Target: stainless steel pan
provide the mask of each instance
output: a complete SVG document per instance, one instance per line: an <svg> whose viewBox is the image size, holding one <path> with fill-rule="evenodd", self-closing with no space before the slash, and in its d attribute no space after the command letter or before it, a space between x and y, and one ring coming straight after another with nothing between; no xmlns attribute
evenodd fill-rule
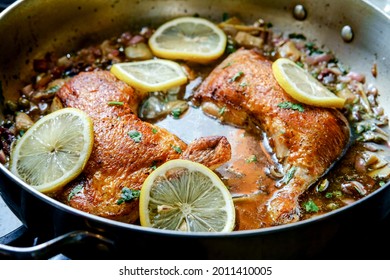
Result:
<svg viewBox="0 0 390 280"><path fill-rule="evenodd" d="M276 29L305 34L309 38L334 50L340 60L357 71L366 74L368 83L375 83L381 94L380 101L386 112L390 112L389 74L390 70L390 18L364 1L348 0L309 1L255 0L215 0L205 1L183 0L176 1L170 0L99 0L89 1L67 0L26 0L18 1L0 15L0 77L3 95L7 98L16 98L18 89L22 86L21 80L27 80L31 72L33 59L41 57L49 50L61 54L126 30L146 24L156 26L173 17L198 14L211 20L220 21L223 13L236 15L250 22L259 18L272 22ZM389 184L356 203L328 214L297 223L270 228L224 234L186 234L143 228L97 217L66 206L32 189L10 173L4 166L0 166L0 193L10 208L29 230L42 236L57 236L57 238L44 245L32 248L20 249L0 245L0 255L16 258L45 257L49 250L55 250L65 244L96 243L107 251L105 257L146 259L167 258L265 258L272 259L305 258L313 256L325 247L336 236L357 231L361 228L370 226L387 215L390 209L390 188ZM342 28L347 25L353 30L353 40L347 40L341 36ZM370 73L371 65L377 63L378 77L374 78ZM294 8L299 4L303 5L306 14L299 13L294 15Z"/></svg>

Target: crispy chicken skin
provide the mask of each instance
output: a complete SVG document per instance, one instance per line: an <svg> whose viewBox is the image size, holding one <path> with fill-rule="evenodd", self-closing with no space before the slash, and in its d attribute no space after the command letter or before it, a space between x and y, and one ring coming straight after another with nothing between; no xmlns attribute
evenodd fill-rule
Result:
<svg viewBox="0 0 390 280"><path fill-rule="evenodd" d="M208 139L199 139L200 146L196 141L188 146L192 149L186 150L188 145L166 130L141 120L136 116L137 106L140 100L135 91L128 85L120 81L108 71L98 71L96 72L81 73L68 81L59 91L57 95L66 107L72 107L80 109L87 113L92 119L94 124L94 144L91 156L81 176L65 188L58 196L60 200L78 209L97 215L125 222L134 223L138 218L138 200L118 204L123 187L127 187L133 190L139 190L147 176L152 172L154 167L172 159L185 158L200 162L208 166L215 166L224 162L230 158L230 145L226 145L224 137ZM208 152L208 157L190 157L191 150L197 150L201 148ZM136 131L142 134L141 141L136 141L129 136L129 131ZM82 184L82 190L69 198L69 195L75 186ZM124 103L120 106L110 105L109 101L119 101ZM223 145L224 149L215 149Z"/></svg>
<svg viewBox="0 0 390 280"><path fill-rule="evenodd" d="M271 67L272 63L254 51L241 49L232 54L224 61L206 78L197 91L194 98L196 103L201 104L206 108L214 106L224 108L223 121L242 126L258 126L265 132L275 153L286 174L290 171L291 178L276 186L266 205L259 206L263 221L261 226L277 225L297 221L300 215L298 199L300 195L322 176L343 153L348 145L350 137L350 129L347 121L340 111L303 105L304 112L282 108L277 105L283 102L299 103L286 94L278 84L273 75Z"/></svg>
<svg viewBox="0 0 390 280"><path fill-rule="evenodd" d="M211 169L215 169L221 165L229 160L231 156L231 147L228 141L225 137L219 136L212 136L200 138L193 142L189 144L189 145L182 155L182 158L185 159L198 162L203 164L207 166Z"/></svg>

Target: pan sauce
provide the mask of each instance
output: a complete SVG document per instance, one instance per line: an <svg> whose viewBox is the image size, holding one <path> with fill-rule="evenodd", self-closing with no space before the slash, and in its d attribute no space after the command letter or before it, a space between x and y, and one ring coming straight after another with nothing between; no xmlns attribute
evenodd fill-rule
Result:
<svg viewBox="0 0 390 280"><path fill-rule="evenodd" d="M335 92L352 100L343 112L350 120L359 141L355 141L345 156L318 184L313 186L300 199L303 219L333 210L353 202L377 189L388 180L389 174L386 170L389 157L387 146L387 135L378 128L388 122L377 104L375 88L370 88L364 85L364 79L357 74L341 68L345 67L337 61L330 52L322 51L300 34L277 34L272 32L271 25L260 20L251 26L262 27L261 32L248 34L262 38L264 42L262 49L252 45L245 40L238 42L234 36L242 22L236 22L232 25L225 25L224 30L229 36L228 52L238 47L256 48L271 59L284 56L303 64L326 85ZM177 119L169 115L147 120L167 129L188 143L201 136L214 135L226 135L232 147L232 159L216 170L230 190L234 198L237 211L237 230L258 228L261 223L257 206L268 199L269 188L274 188L283 177L265 135L256 128L240 128L227 125L205 115L202 111L191 104L191 87L187 86L179 89L176 99L189 101L190 108ZM108 40L97 46L93 46L59 58L54 53L34 62L36 73L33 74L33 83L26 82L26 87L21 90L21 97L16 104L7 100L8 116L2 126L4 138L10 138L3 141L4 165L8 159L9 151L5 146L24 131L15 122L15 112L25 112L32 121L49 112L56 102L53 93L64 81L60 78L73 76L81 71L92 71L98 69L109 69L112 63L131 60L124 56L124 48L132 44L144 43L153 30L144 27L137 35L131 35L137 32L125 33L118 37ZM204 78L218 63L205 66L187 64L186 66L193 81L198 78ZM363 118L366 109L373 116L367 120ZM308 53L304 62L298 57L301 53ZM385 169L383 173L368 175L378 169ZM379 125L369 121L378 119ZM369 123L365 128L363 121ZM372 138L367 132L373 132ZM346 82L339 81L342 77Z"/></svg>

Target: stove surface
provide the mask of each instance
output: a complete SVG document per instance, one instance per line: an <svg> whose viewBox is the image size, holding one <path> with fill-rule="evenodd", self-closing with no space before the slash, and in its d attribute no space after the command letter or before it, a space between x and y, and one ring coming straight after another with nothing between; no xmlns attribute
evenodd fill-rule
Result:
<svg viewBox="0 0 390 280"><path fill-rule="evenodd" d="M9 233L22 225L22 224L19 220L12 212L8 207L0 196L0 237L5 235Z"/></svg>

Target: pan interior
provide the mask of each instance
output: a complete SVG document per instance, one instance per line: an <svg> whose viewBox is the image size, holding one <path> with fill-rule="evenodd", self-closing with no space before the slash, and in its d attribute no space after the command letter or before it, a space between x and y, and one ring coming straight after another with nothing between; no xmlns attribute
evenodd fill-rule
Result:
<svg viewBox="0 0 390 280"><path fill-rule="evenodd" d="M338 58L356 71L366 75L368 84L373 83L379 88L380 101L386 113L390 112L390 97L386 92L390 85L388 78L390 69L388 39L383 35L390 33L389 19L362 1L301 1L307 12L307 17L303 20L297 20L293 15L295 1L241 1L237 0L227 1L158 1L154 0L136 1L113 1L101 0L80 2L72 0L42 1L29 0L31 1L20 1L11 9L1 14L0 34L4 42L0 46L0 69L2 93L6 99L16 99L18 90L24 82L30 80L33 60L44 56L46 52L54 51L59 54L63 54L109 37L129 29L134 29L146 25L157 26L167 20L175 17L196 15L220 22L224 13L238 16L249 22L261 18L272 23L278 29L285 31L304 34L320 45L324 45L335 52ZM346 43L340 34L345 25L351 26L354 33L353 41ZM371 74L371 69L374 64L378 70L377 78ZM188 136L188 140L195 138L195 135ZM10 175L7 170L2 169Z"/></svg>

